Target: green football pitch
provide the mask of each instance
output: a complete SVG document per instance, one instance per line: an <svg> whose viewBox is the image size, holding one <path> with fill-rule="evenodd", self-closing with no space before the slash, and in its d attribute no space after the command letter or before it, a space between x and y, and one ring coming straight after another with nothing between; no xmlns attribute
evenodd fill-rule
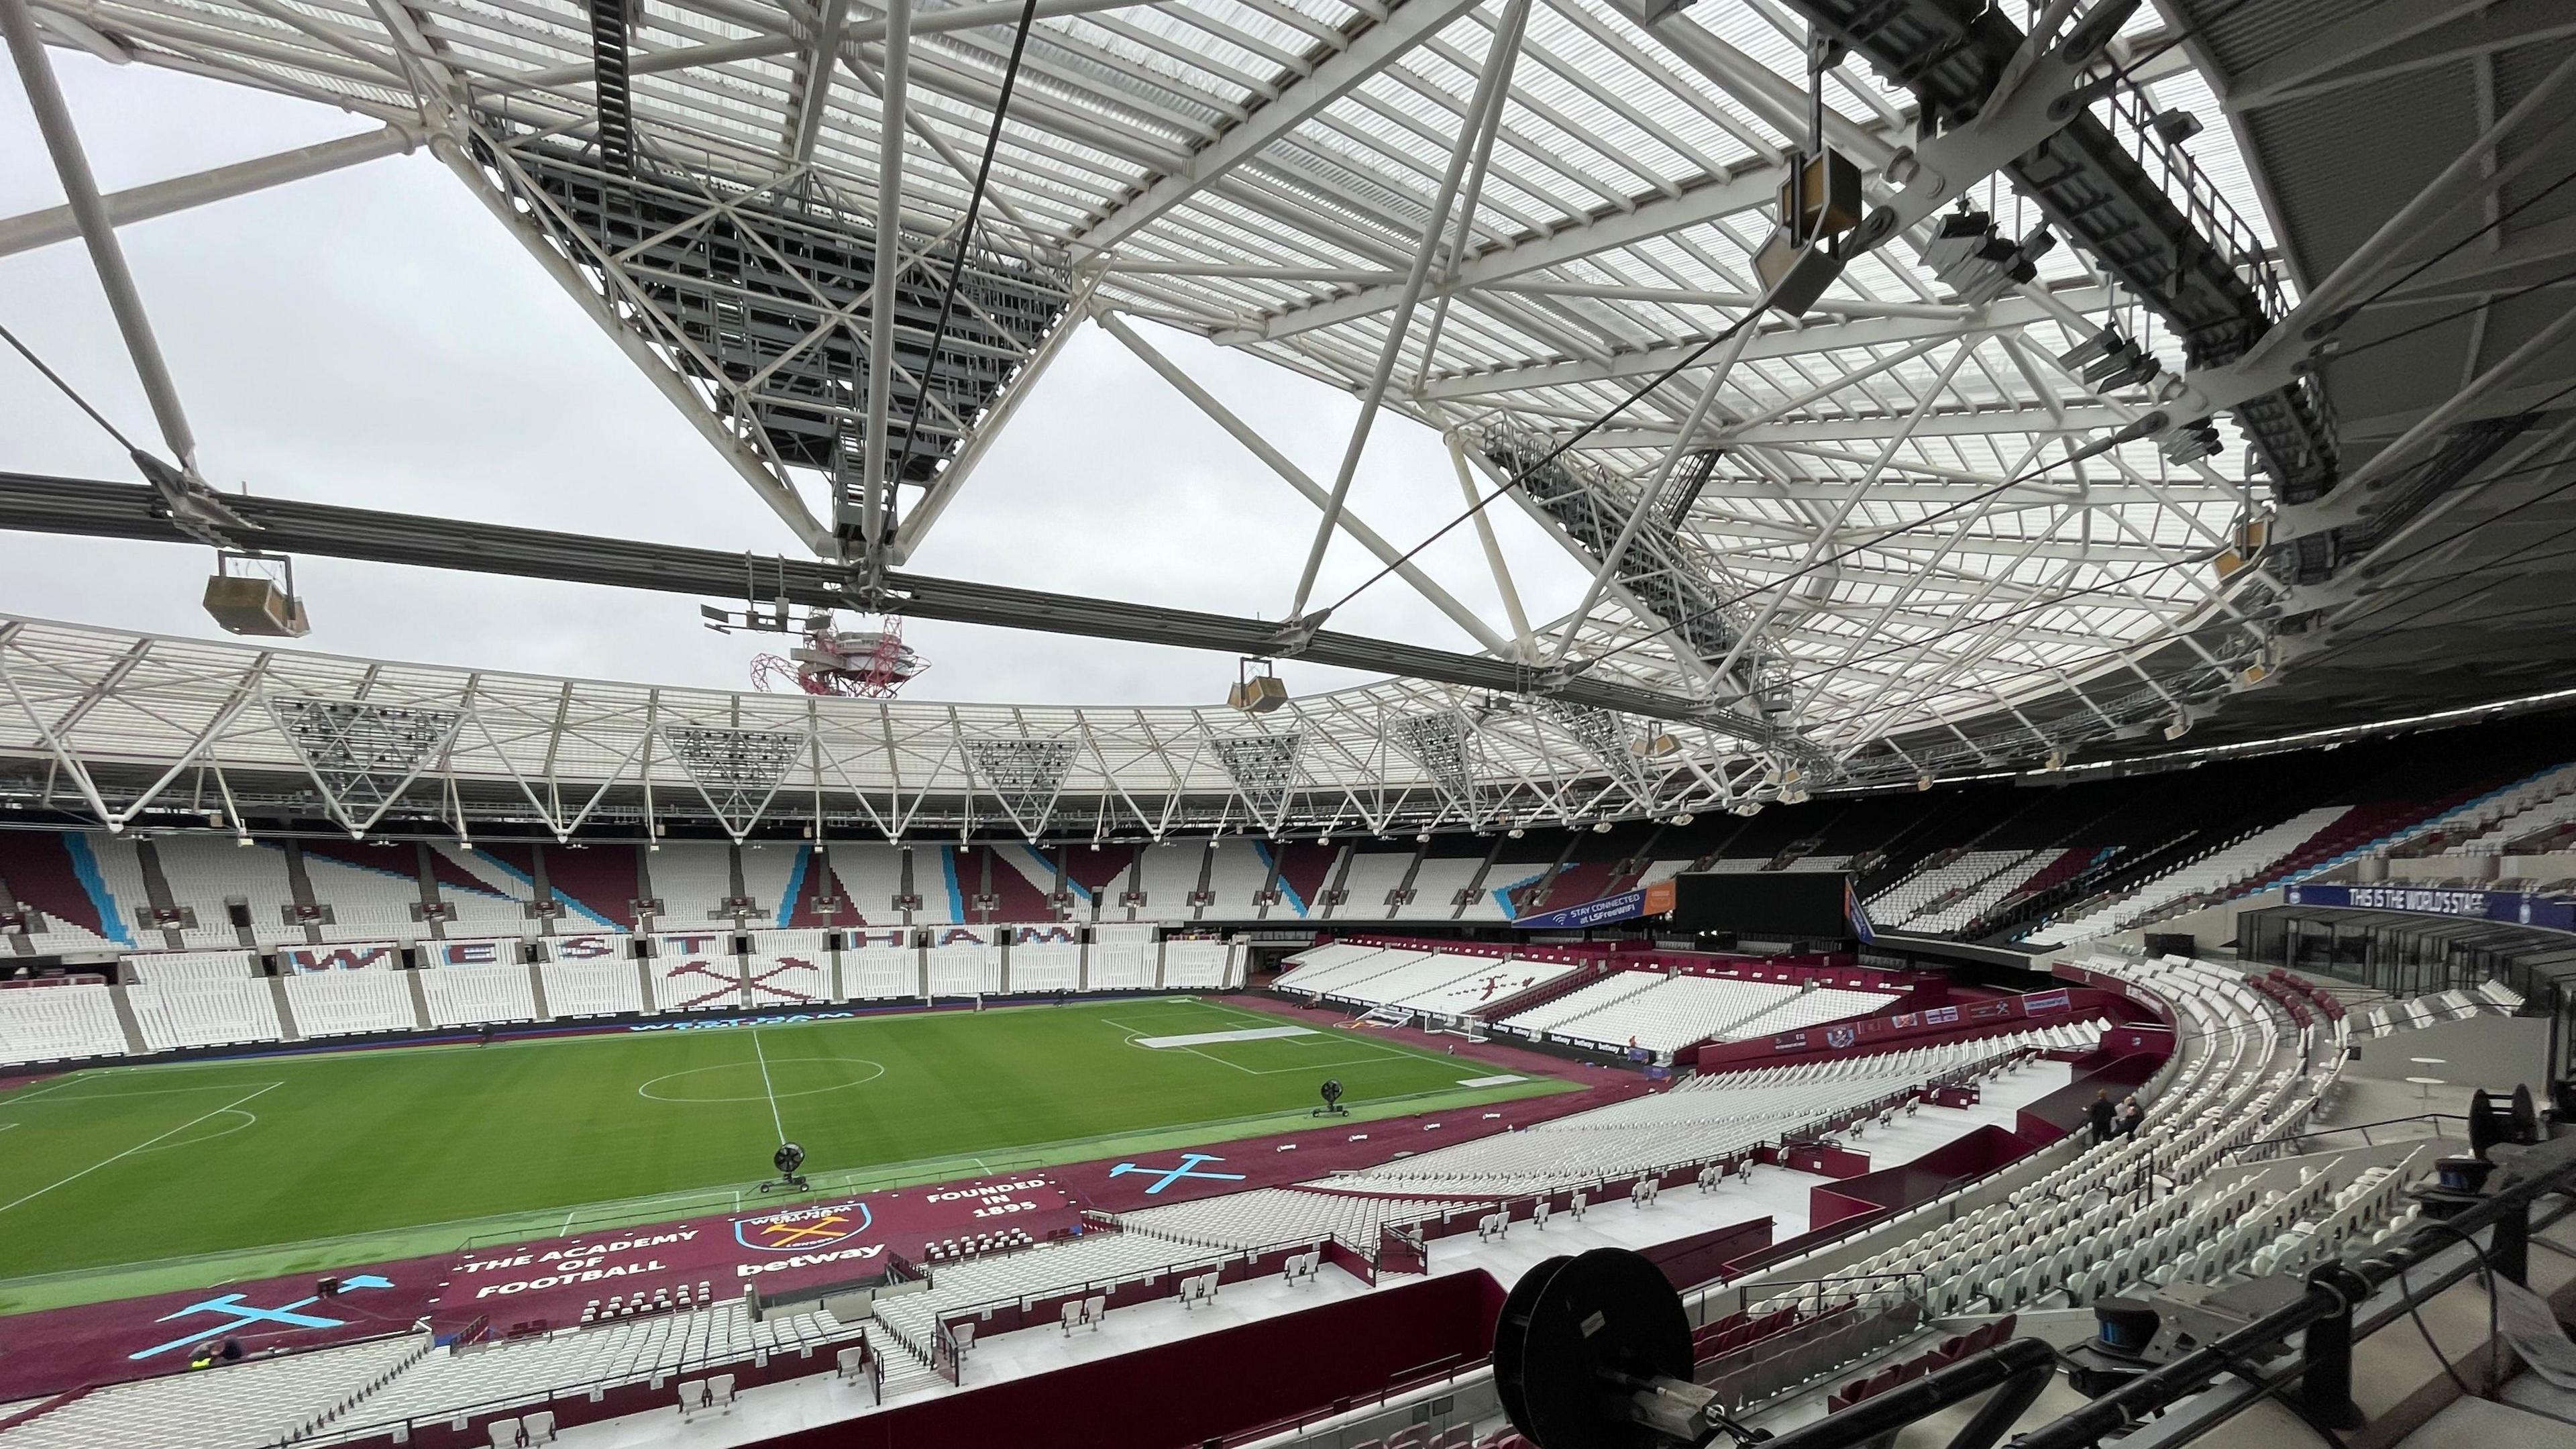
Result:
<svg viewBox="0 0 2576 1449"><path fill-rule="evenodd" d="M1160 998L283 1056L201 1064L88 1070L0 1096L0 1313L458 1249L468 1243L729 1210L763 1175L780 1136L802 1143L817 1192L896 1186L1279 1131L1307 1120L1323 1078L1339 1078L1358 1118L1449 1108L1568 1089L1552 1078L1466 1089L1487 1068L1350 1030L1149 1048L1138 1040L1283 1026L1282 1019L1196 998Z"/></svg>

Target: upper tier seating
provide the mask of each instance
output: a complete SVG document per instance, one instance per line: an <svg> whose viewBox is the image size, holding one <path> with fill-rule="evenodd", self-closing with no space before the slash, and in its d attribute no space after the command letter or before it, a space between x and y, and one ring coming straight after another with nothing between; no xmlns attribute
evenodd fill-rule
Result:
<svg viewBox="0 0 2576 1449"><path fill-rule="evenodd" d="M893 904L900 892L902 848L886 843L834 843L829 847L829 866L851 909L857 912L863 923L877 926L902 923L903 915Z"/></svg>
<svg viewBox="0 0 2576 1449"><path fill-rule="evenodd" d="M410 997L409 974L387 968L293 974L282 979L289 1010L300 1033L307 1038L423 1029Z"/></svg>
<svg viewBox="0 0 2576 1449"><path fill-rule="evenodd" d="M1390 917L1391 908L1386 897L1401 884L1411 864L1410 852L1354 850L1340 884L1347 897L1328 912L1333 920L1382 921Z"/></svg>
<svg viewBox="0 0 2576 1449"><path fill-rule="evenodd" d="M798 868L805 857L802 847L790 844L753 842L739 848L744 892L755 906L745 921L751 928L784 928L795 904L791 892L797 882Z"/></svg>
<svg viewBox="0 0 2576 1449"><path fill-rule="evenodd" d="M2328 806L2306 811L2286 821L2253 832L2114 899L2095 904L2080 915L2058 920L2028 935L2034 945L2055 946L2095 939L2140 923L2161 910L2193 897L2222 893L2239 884L2266 875L2275 863L2289 856L2344 815L2350 807Z"/></svg>
<svg viewBox="0 0 2576 1449"><path fill-rule="evenodd" d="M108 987L102 984L63 984L0 988L0 1066L127 1054L127 1043Z"/></svg>
<svg viewBox="0 0 2576 1449"><path fill-rule="evenodd" d="M237 845L234 838L212 834L184 834L162 837L155 842L155 851L174 905L192 908L198 925L184 937L191 946L231 947L240 944L239 931L230 919L229 901L242 900L251 924L281 922L294 896L284 851L270 844Z"/></svg>
<svg viewBox="0 0 2576 1449"><path fill-rule="evenodd" d="M180 980L164 983L145 982L126 988L129 1002L147 1046L153 1051L277 1041L284 1036L268 978L232 980Z"/></svg>
<svg viewBox="0 0 2576 1449"><path fill-rule="evenodd" d="M1457 894L1468 887L1482 868L1482 858L1432 855L1425 858L1416 871L1411 886L1413 898L1395 908L1394 916L1399 919L1448 920L1458 914Z"/></svg>
<svg viewBox="0 0 2576 1449"><path fill-rule="evenodd" d="M325 941L386 940L415 941L431 934L418 915L423 904L416 854L408 845L385 845L334 844L328 856L316 845L303 850L305 871L316 902L330 909L332 920L320 928Z"/></svg>
<svg viewBox="0 0 2576 1449"><path fill-rule="evenodd" d="M1135 919L1177 923L1193 920L1199 912L1189 901L1199 885L1201 867L1209 853L1203 844L1178 844L1145 849L1138 877L1147 900L1135 913ZM1123 886L1106 896L1104 915L1125 920L1125 913L1114 908Z"/></svg>
<svg viewBox="0 0 2576 1449"><path fill-rule="evenodd" d="M1924 867L1865 902L1871 922L1894 930L1938 929L1916 924L1917 918L1933 908L1936 901L1968 889L2030 856L2031 852L2013 850L1981 850L1964 852Z"/></svg>
<svg viewBox="0 0 2576 1449"><path fill-rule="evenodd" d="M1256 898L1270 875L1269 859L1253 841L1237 838L1219 840L1209 862L1208 889L1212 898L1204 916L1209 919L1240 920L1254 918L1260 909Z"/></svg>
<svg viewBox="0 0 2576 1449"><path fill-rule="evenodd" d="M2392 842L2392 853L2411 856L2432 845L2449 855L2499 854L2513 842L2548 831L2576 815L2576 763L2558 764L2499 789L2464 802L2405 831Z"/></svg>
<svg viewBox="0 0 2576 1449"><path fill-rule="evenodd" d="M717 923L731 923L731 915L717 916L718 906L732 894L731 848L725 844L701 841L669 841L650 855L648 867L653 891L664 907L655 924L665 931L696 931Z"/></svg>

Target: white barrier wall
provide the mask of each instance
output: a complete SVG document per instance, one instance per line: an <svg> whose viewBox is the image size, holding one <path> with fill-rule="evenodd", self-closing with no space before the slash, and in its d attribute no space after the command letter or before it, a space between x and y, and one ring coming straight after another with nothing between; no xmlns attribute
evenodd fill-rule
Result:
<svg viewBox="0 0 2576 1449"><path fill-rule="evenodd" d="M538 1015L528 967L515 965L450 965L424 971L418 976L433 1027L451 1027L537 1020ZM628 971L630 993L633 973Z"/></svg>
<svg viewBox="0 0 2576 1449"><path fill-rule="evenodd" d="M1011 946L1008 959L1010 989L1015 993L1035 993L1079 990L1082 952L1078 945L1052 944L1029 944Z"/></svg>
<svg viewBox="0 0 2576 1449"><path fill-rule="evenodd" d="M424 1025L415 1014L404 973L388 969L313 972L283 978L288 1008L300 1033L307 1038L417 1030Z"/></svg>
<svg viewBox="0 0 2576 1449"><path fill-rule="evenodd" d="M1154 948L1149 946L1096 944L1091 948L1088 987L1092 991L1144 989L1153 986L1155 969Z"/></svg>
<svg viewBox="0 0 2576 1449"><path fill-rule="evenodd" d="M1173 940L1163 943L1162 986L1176 988L1219 989L1229 984L1229 971L1234 952L1225 941Z"/></svg>
<svg viewBox="0 0 2576 1449"><path fill-rule="evenodd" d="M147 1046L156 1051L280 1040L284 1036L267 979L246 978L237 980L184 980L159 984L145 983L127 988L129 1001Z"/></svg>
<svg viewBox="0 0 2576 1449"><path fill-rule="evenodd" d="M844 997L854 1000L878 1000L917 999L921 994L921 954L912 948L874 946L842 951L841 959L841 980Z"/></svg>
<svg viewBox="0 0 2576 1449"><path fill-rule="evenodd" d="M217 951L213 952L165 952L128 955L122 959L135 980L160 983L188 980L237 980L257 975L255 954L247 951Z"/></svg>
<svg viewBox="0 0 2576 1449"><path fill-rule="evenodd" d="M1002 951L990 945L959 944L935 947L926 952L929 992L933 997L961 997L1000 993Z"/></svg>
<svg viewBox="0 0 2576 1449"><path fill-rule="evenodd" d="M549 1011L553 1019L640 1013L645 1008L635 962L624 959L549 960L537 968Z"/></svg>
<svg viewBox="0 0 2576 1449"><path fill-rule="evenodd" d="M93 984L72 984L0 988L0 1066L88 1057L125 1055L128 1048L107 986Z"/></svg>

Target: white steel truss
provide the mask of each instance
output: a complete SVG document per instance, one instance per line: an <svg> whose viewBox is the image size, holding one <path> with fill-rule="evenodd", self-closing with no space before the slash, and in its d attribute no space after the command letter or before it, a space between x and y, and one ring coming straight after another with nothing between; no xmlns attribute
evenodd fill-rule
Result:
<svg viewBox="0 0 2576 1449"><path fill-rule="evenodd" d="M108 200L116 217L147 215L419 143L429 145L508 223L791 527L823 553L901 555L918 543L1068 328L1095 316L1324 511L1314 551L1346 532L1494 654L1688 694L1780 724L1803 766L1856 780L1977 767L2175 718L2275 662L2248 575L2211 567L2257 508L2257 486L2227 457L2172 464L2151 439L2109 444L2157 404L2143 384L2096 387L2062 357L2112 324L2179 372L2181 352L2150 311L2071 245L2047 253L2034 280L1983 306L1959 301L1900 237L1859 257L1804 317L1760 316L1752 254L1805 129L1805 25L1771 0L1706 0L1642 24L1611 0L1043 0L994 159L980 234L958 236L1020 9L1018 4L651 0L625 8L624 53L605 66L590 5L563 0L33 0L49 40L332 104L382 121L377 136ZM806 799L900 832L982 793L1031 832L1079 810L1165 828L1222 796L1257 818L1482 823L1529 815L1644 814L1733 801L1743 741L1683 726L1669 761L1626 755L1624 725L1406 680L1299 700L1267 725L1185 711L866 705L475 676L384 664L428 705L470 719L436 769L453 800L494 782L559 827L636 792L696 786L673 730L772 730L798 744L777 782L724 785L728 827ZM1479 498L1680 361L1698 359L1495 506L1525 509L1594 575L1582 609L1552 625L1526 619L1490 529L1478 533L1512 618L1480 621L1432 572L1342 508L1367 419L1330 487L1301 475L1142 341L1135 321L1183 329L1356 394L1447 435L1469 498ZM233 772L278 764L253 712L213 713L253 668L244 652L22 623L9 636L11 750L52 764L46 798L81 770L178 756ZM2293 297L2233 133L2213 126L2184 155L2132 124L2182 205ZM1824 73L1826 129L1886 198L1914 174L1915 98L1852 61ZM931 284L960 247L989 287L917 376L894 294ZM2144 6L2114 48L2145 60L2099 114L2131 116L2208 92ZM718 249L756 254L774 337L727 329L725 279L673 268ZM2012 185L1988 174L1959 193L2017 236L2039 220ZM877 244L893 279L827 272L804 242ZM1299 738L1286 786L1239 743L1287 727ZM321 685L361 665L278 654L258 667ZM0 252L70 234L50 215L0 222ZM2064 23L2092 6L2001 0L2015 24ZM1052 741L1036 774L996 763L1002 737ZM937 461L880 489L919 429ZM98 662L130 648L147 661L110 682ZM932 377L946 358L983 380L978 392ZM47 712L103 689L67 726Z"/></svg>

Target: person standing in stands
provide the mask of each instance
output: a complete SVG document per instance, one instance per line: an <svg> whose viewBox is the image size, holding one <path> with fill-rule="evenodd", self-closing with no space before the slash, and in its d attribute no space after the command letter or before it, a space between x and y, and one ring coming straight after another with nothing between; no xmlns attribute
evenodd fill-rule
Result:
<svg viewBox="0 0 2576 1449"><path fill-rule="evenodd" d="M2097 1091L2096 1097L2087 1109L2091 1132L2092 1144L2098 1146L2111 1140L2114 1132L2117 1112L2106 1091Z"/></svg>
<svg viewBox="0 0 2576 1449"><path fill-rule="evenodd" d="M2134 1136L2143 1120L2143 1108L2133 1093L2125 1098L2119 1110L2117 1131L2119 1136L2125 1138Z"/></svg>

